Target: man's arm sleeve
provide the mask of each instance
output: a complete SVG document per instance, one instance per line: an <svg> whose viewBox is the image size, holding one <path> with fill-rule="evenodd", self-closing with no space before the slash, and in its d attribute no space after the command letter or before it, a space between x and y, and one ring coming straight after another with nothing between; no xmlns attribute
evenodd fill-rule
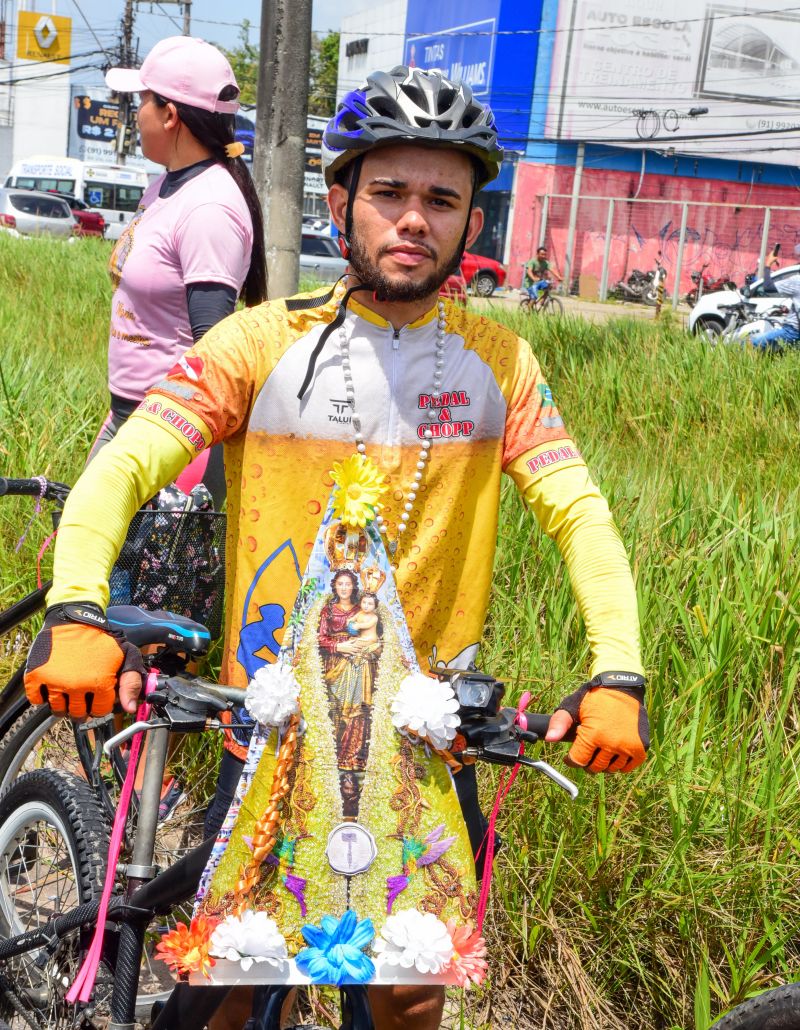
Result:
<svg viewBox="0 0 800 1030"><path fill-rule="evenodd" d="M533 511L543 531L555 541L567 567L574 594L584 621L592 656L591 677L605 671L643 672L640 654L638 608L634 584L626 552L606 502L582 463L556 469L545 475L532 476L523 455L505 469L515 481L526 503Z"/></svg>
<svg viewBox="0 0 800 1030"><path fill-rule="evenodd" d="M155 422L135 412L109 443L101 449L83 473L70 494L62 515L55 550L53 584L47 596L48 605L71 602L93 602L105 609L109 599L108 576L125 539L128 527L136 511L165 485L173 480L197 453L192 444ZM207 442L212 433L195 419Z"/></svg>
<svg viewBox="0 0 800 1030"><path fill-rule="evenodd" d="M525 501L533 511L543 531L555 541L566 564L573 589L584 622L593 658L591 676L606 671L642 672L637 601L633 579L625 550L606 502L589 475L584 460L569 435L553 397L527 342L520 339L512 381L506 384L507 408L503 468L514 480Z"/></svg>

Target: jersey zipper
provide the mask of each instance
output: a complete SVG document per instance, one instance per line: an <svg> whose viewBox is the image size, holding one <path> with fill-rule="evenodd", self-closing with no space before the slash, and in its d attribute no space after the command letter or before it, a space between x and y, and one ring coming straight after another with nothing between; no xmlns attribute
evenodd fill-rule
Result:
<svg viewBox="0 0 800 1030"><path fill-rule="evenodd" d="M391 338L391 345L389 379L390 392L387 431L385 440L382 450L382 464L387 467L393 469L399 466L400 462L401 450L396 441L396 435L399 414L397 396L398 384L400 376L401 354L400 348L401 338L401 330L390 326Z"/></svg>

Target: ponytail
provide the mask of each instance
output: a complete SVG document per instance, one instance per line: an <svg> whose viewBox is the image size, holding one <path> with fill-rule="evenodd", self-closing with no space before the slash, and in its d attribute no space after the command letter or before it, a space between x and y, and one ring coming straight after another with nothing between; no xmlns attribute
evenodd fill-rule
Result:
<svg viewBox="0 0 800 1030"><path fill-rule="evenodd" d="M246 203L251 217L253 237L250 266L239 296L247 306L254 306L267 299L267 277L262 209L250 173L242 158L228 158L225 148L235 139L235 116L231 114L214 113L153 94L158 106L163 107L172 102L181 121L198 141L210 151L215 160L224 166L238 187ZM239 96L235 86L227 85L219 94L219 100L231 100Z"/></svg>

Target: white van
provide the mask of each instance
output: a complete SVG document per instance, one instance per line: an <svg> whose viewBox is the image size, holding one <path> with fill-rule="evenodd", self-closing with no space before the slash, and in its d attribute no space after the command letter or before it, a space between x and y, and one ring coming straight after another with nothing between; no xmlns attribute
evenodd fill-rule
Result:
<svg viewBox="0 0 800 1030"><path fill-rule="evenodd" d="M101 212L107 224L106 238L117 239L131 219L148 184L148 178L145 172L121 166L96 164L70 158L62 158L45 155L36 155L13 164L4 186L72 194L92 208Z"/></svg>

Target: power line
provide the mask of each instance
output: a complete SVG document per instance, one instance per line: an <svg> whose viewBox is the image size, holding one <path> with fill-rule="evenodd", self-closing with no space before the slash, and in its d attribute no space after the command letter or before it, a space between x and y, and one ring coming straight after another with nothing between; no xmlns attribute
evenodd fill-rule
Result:
<svg viewBox="0 0 800 1030"><path fill-rule="evenodd" d="M456 31L441 30L429 33L408 34L404 31L369 32L370 38L403 38L411 41L428 38L432 36L445 36L449 38L485 36L490 37L556 35L577 32L604 31L619 31L620 25L597 25L595 26L574 26L559 28L518 29L510 30ZM717 21L735 18L749 18L800 11L799 6L775 8L770 10L714 15L712 20ZM238 22L234 21L193 18L196 23L235 27L241 27L246 18ZM359 38L363 35L363 30L347 30L328 28L325 33L339 32L343 36L351 36ZM680 24L687 24L704 22L708 19L704 16L695 18L680 19ZM625 29L652 29L647 25L624 25ZM249 23L249 27L257 33L260 27ZM165 11L161 16L168 16Z"/></svg>
<svg viewBox="0 0 800 1030"><path fill-rule="evenodd" d="M61 76L68 75L75 71L92 70L102 70L100 65L86 65L75 68L68 68L41 75L33 76L24 76L17 78L13 78L0 82L0 87L12 86L24 83L35 83Z"/></svg>
<svg viewBox="0 0 800 1030"><path fill-rule="evenodd" d="M91 34L94 38L98 45L107 57L111 60L111 54L105 48L96 34L94 29L86 17L77 0L71 0L86 24Z"/></svg>
<svg viewBox="0 0 800 1030"><path fill-rule="evenodd" d="M178 23L163 7L160 3L156 2L156 5L161 13L170 20L170 21L182 34L183 30L183 26Z"/></svg>

